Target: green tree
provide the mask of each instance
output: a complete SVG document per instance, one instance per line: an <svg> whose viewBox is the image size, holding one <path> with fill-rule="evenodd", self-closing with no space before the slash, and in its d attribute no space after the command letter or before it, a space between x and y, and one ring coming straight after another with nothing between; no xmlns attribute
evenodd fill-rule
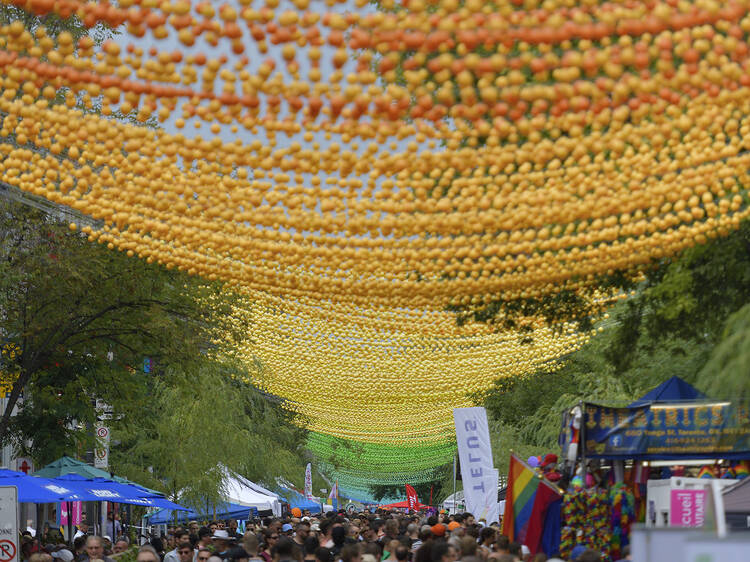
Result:
<svg viewBox="0 0 750 562"><path fill-rule="evenodd" d="M602 332L583 347L560 361L526 377L510 380L501 378L490 391L477 398L485 404L490 415L496 466L507 470L508 449L512 449L523 456L545 453L556 450L561 412L582 400L626 404L675 374L705 390L710 397L725 398L747 394L750 359L744 351L750 336L750 224L746 221L739 230L727 236L687 250L677 257L662 261L640 284L636 295L617 305L609 312L610 318L601 321Z"/></svg>

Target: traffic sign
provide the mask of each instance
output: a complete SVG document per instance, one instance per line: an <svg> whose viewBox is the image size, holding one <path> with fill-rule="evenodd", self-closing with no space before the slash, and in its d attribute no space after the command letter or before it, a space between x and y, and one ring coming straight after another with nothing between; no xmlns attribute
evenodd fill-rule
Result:
<svg viewBox="0 0 750 562"><path fill-rule="evenodd" d="M110 438L110 432L108 427L101 424L102 423L97 423L96 428L96 435L99 443L94 452L94 467L102 469L108 469L108 462Z"/></svg>
<svg viewBox="0 0 750 562"><path fill-rule="evenodd" d="M18 562L19 559L18 554L18 512L17 489L15 486L0 486L0 562Z"/></svg>

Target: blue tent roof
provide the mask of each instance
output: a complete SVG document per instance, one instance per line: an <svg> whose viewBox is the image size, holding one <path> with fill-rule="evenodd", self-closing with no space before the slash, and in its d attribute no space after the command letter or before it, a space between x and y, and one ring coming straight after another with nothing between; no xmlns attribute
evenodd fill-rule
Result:
<svg viewBox="0 0 750 562"><path fill-rule="evenodd" d="M320 513L322 509L321 504L313 500L309 500L295 490L281 486L279 486L280 493L288 502L291 508L295 508L296 507L302 510L306 509L313 513Z"/></svg>
<svg viewBox="0 0 750 562"><path fill-rule="evenodd" d="M178 521L214 519L213 507L206 513L199 513L195 510L174 512L172 510L164 509L146 516L151 524L155 525L169 523L175 520L175 512ZM216 507L216 518L221 519L248 520L252 514L256 517L258 512L257 508L244 506L237 504L228 503Z"/></svg>
<svg viewBox="0 0 750 562"><path fill-rule="evenodd" d="M653 389L637 400L629 405L629 407L638 407L646 405L653 402L672 402L702 400L707 398L704 394L699 391L693 386L677 376L674 376Z"/></svg>

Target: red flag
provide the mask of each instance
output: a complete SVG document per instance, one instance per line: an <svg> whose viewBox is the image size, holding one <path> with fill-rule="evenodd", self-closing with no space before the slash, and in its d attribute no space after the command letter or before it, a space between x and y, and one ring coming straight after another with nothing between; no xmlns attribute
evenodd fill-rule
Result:
<svg viewBox="0 0 750 562"><path fill-rule="evenodd" d="M415 489L410 485L406 483L406 491L408 504L410 510L416 510L417 506L419 503Z"/></svg>

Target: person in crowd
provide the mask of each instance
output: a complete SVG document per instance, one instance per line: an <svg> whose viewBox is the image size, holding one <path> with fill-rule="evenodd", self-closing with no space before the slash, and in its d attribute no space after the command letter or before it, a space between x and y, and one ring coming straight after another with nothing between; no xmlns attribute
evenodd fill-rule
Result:
<svg viewBox="0 0 750 562"><path fill-rule="evenodd" d="M493 552L492 547L496 540L497 532L493 527L485 527L481 529L479 538L480 542L479 547L479 552L482 557L486 559Z"/></svg>
<svg viewBox="0 0 750 562"><path fill-rule="evenodd" d="M345 544L346 540L346 530L342 525L337 525L332 528L331 533L331 538L333 545L330 549L334 557L334 558L338 558Z"/></svg>
<svg viewBox="0 0 750 562"><path fill-rule="evenodd" d="M196 562L207 562L212 555L213 554L211 550L207 548L199 548L196 553Z"/></svg>
<svg viewBox="0 0 750 562"><path fill-rule="evenodd" d="M360 548L358 544L349 544L344 546L341 550L340 557L342 562L361 562L361 553Z"/></svg>
<svg viewBox="0 0 750 562"><path fill-rule="evenodd" d="M302 547L303 555L303 560L306 562L315 562L316 559L315 554L316 550L320 547L317 537L312 536L308 536L305 540Z"/></svg>
<svg viewBox="0 0 750 562"><path fill-rule="evenodd" d="M248 554L249 562L261 562L263 560L259 554L259 541L257 535L250 531L247 531L243 537L242 544L244 549Z"/></svg>
<svg viewBox="0 0 750 562"><path fill-rule="evenodd" d="M289 537L281 536L273 549L273 562L279 562L294 561L301 562L301 551Z"/></svg>
<svg viewBox="0 0 750 562"><path fill-rule="evenodd" d="M104 554L104 542L102 537L90 535L86 538L85 547L85 556L81 558L81 562L87 562L97 560L101 560L104 562L113 562L113 560Z"/></svg>
<svg viewBox="0 0 750 562"><path fill-rule="evenodd" d="M122 527L121 523L119 519L119 514L111 512L107 514L106 534L114 541L121 536L122 532Z"/></svg>
<svg viewBox="0 0 750 562"><path fill-rule="evenodd" d="M324 547L318 547L315 551L315 558L316 562L334 562L334 560L330 550Z"/></svg>
<svg viewBox="0 0 750 562"><path fill-rule="evenodd" d="M347 527L346 538L346 544L352 544L357 543L361 541L360 531L360 527L356 524L352 523Z"/></svg>
<svg viewBox="0 0 750 562"><path fill-rule="evenodd" d="M185 542L189 542L189 533L181 528L174 531L173 536L174 548L168 552L164 557L164 562L180 562L180 558L178 550L180 545Z"/></svg>
<svg viewBox="0 0 750 562"><path fill-rule="evenodd" d="M177 546L177 551L179 558L179 562L195 562L196 553L192 546L192 544L189 540L185 540Z"/></svg>
<svg viewBox="0 0 750 562"><path fill-rule="evenodd" d="M519 543L514 541L509 544L508 548L508 552L518 560L522 560L522 545Z"/></svg>
<svg viewBox="0 0 750 562"><path fill-rule="evenodd" d="M230 539L236 540L240 540L244 537L238 532L238 522L235 520L230 520L227 526L227 528Z"/></svg>
<svg viewBox="0 0 750 562"><path fill-rule="evenodd" d="M29 562L53 562L53 558L49 553L45 552L34 552L29 558Z"/></svg>
<svg viewBox="0 0 750 562"><path fill-rule="evenodd" d="M461 525L465 528L475 527L476 523L474 515L468 512L462 513L462 518Z"/></svg>
<svg viewBox="0 0 750 562"><path fill-rule="evenodd" d="M259 553L261 557L266 562L271 562L272 558L272 551L279 539L279 535L277 531L267 528L264 532L264 546L263 550Z"/></svg>
<svg viewBox="0 0 750 562"><path fill-rule="evenodd" d="M459 549L460 559L462 560L467 557L475 557L477 552L478 546L476 540L469 536L465 536L459 539Z"/></svg>
<svg viewBox="0 0 750 562"><path fill-rule="evenodd" d="M204 548L207 549L212 546L211 541L211 536L212 534L210 528L205 526L199 528L197 533L198 539L198 543L194 546L198 549Z"/></svg>
<svg viewBox="0 0 750 562"><path fill-rule="evenodd" d="M139 548L136 558L136 562L161 562L160 556L154 547L150 545L144 545Z"/></svg>
<svg viewBox="0 0 750 562"><path fill-rule="evenodd" d="M213 543L215 556L216 555L223 559L227 559L230 546L231 539L228 532L224 529L217 529L211 537Z"/></svg>
<svg viewBox="0 0 750 562"><path fill-rule="evenodd" d="M292 524L288 523L284 523L282 526L280 534L287 537L292 538L292 536L294 532L294 528Z"/></svg>
<svg viewBox="0 0 750 562"><path fill-rule="evenodd" d="M65 548L58 548L51 553L51 556L54 560L54 562L73 562L74 558L73 553L69 549Z"/></svg>
<svg viewBox="0 0 750 562"><path fill-rule="evenodd" d="M249 555L242 546L237 545L230 548L227 560L231 562L249 562Z"/></svg>
<svg viewBox="0 0 750 562"><path fill-rule="evenodd" d="M297 525L295 531L293 539L299 547L303 547L306 540L310 534L310 526L309 521L300 521Z"/></svg>
<svg viewBox="0 0 750 562"><path fill-rule="evenodd" d="M410 553L410 549L403 545L401 545L395 549L395 559L399 562L407 562L409 558Z"/></svg>
<svg viewBox="0 0 750 562"><path fill-rule="evenodd" d="M431 562L455 562L458 557L457 551L455 547L446 541L438 541L433 546L431 550Z"/></svg>
<svg viewBox="0 0 750 562"><path fill-rule="evenodd" d="M122 536L116 541L113 546L113 554L120 554L128 550L129 546L130 546L129 541L126 537Z"/></svg>
<svg viewBox="0 0 750 562"><path fill-rule="evenodd" d="M87 521L82 521L78 524L77 528L78 527L77 531L74 536L74 539L87 535L88 535L89 527L89 522Z"/></svg>

